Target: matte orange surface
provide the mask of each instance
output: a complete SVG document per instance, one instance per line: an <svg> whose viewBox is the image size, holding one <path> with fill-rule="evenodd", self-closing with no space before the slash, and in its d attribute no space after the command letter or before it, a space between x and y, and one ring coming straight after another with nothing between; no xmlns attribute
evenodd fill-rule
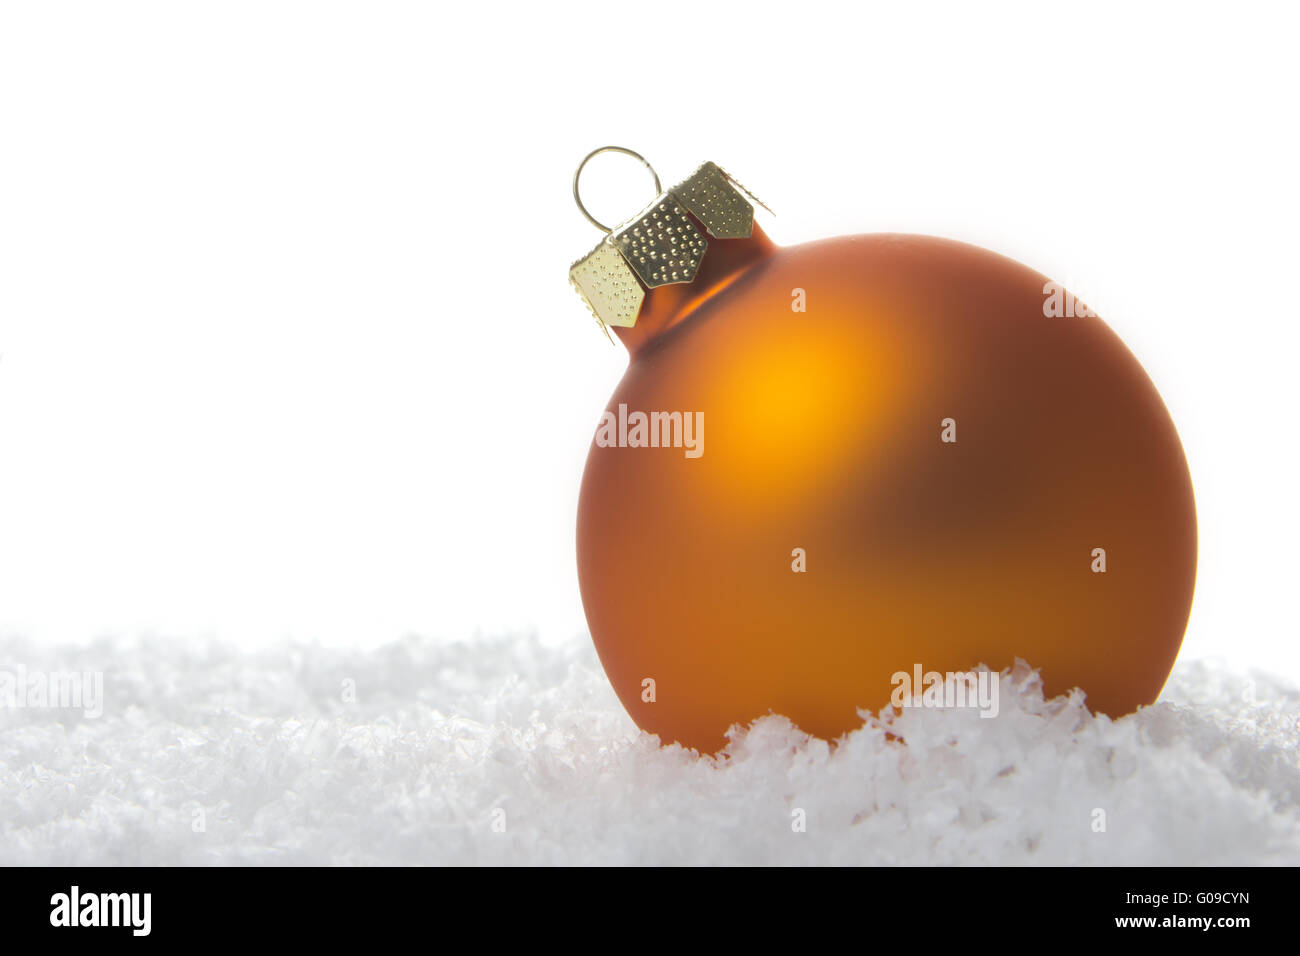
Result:
<svg viewBox="0 0 1300 956"><path fill-rule="evenodd" d="M1044 276L986 250L941 239L901 235L854 236L779 249L757 230L752 240L712 240L696 282L651 290L636 327L619 331L632 356L609 409L704 412L703 455L688 459L681 448L591 447L582 486L578 522L578 562L583 603L601 662L627 710L641 728L708 753L721 749L728 726L774 712L827 739L860 726L858 707L878 711L889 703L894 672L1006 668L1018 657L1041 669L1048 694L1080 686L1093 710L1119 716L1156 700L1184 636L1196 574L1196 525L1192 486L1177 433L1153 384L1117 336L1098 317L1044 317ZM940 441L944 418L956 420L956 443ZM792 572L794 548L806 550L807 573ZM791 311L793 289L805 289L807 312ZM1093 573L1093 548L1105 548L1107 571ZM641 699L644 678L655 680L655 702Z"/></svg>

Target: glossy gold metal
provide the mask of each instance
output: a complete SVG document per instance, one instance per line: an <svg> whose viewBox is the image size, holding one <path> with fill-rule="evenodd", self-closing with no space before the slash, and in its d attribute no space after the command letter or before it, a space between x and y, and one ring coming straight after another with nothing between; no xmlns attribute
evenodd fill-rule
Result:
<svg viewBox="0 0 1300 956"><path fill-rule="evenodd" d="M572 266L570 272L571 281L601 326L629 327L634 325L645 293L635 274L621 254L608 241L602 241L593 251Z"/></svg>
<svg viewBox="0 0 1300 956"><path fill-rule="evenodd" d="M751 235L754 217L754 207L734 188L725 173L714 163L706 162L689 178L671 190L672 194L702 223L710 236L726 239L747 238Z"/></svg>
<svg viewBox="0 0 1300 956"><path fill-rule="evenodd" d="M757 200L714 163L705 162L691 177L666 192L660 190L658 177L643 156L623 147L607 146L594 151L581 161L573 177L573 195L584 217L611 236L570 268L570 280L608 335L607 326L630 328L636 323L645 290L693 281L710 246L705 233L719 239L746 239L753 234L754 208L746 198ZM579 189L581 173L590 159L606 151L622 152L641 160L654 175L658 197L640 213L614 230L595 219L582 202ZM622 258L622 266L611 256L611 251Z"/></svg>
<svg viewBox="0 0 1300 956"><path fill-rule="evenodd" d="M609 234L614 230L597 220L587 209L580 196L580 181L581 175L588 162L598 155L609 152L621 153L632 157L640 161L652 175L654 182L654 186L656 197L662 193L662 187L657 173L648 161L638 153L630 149L619 146L606 146L595 149L591 152L580 162L573 176L572 189L575 201L585 218L603 232Z"/></svg>
<svg viewBox="0 0 1300 956"><path fill-rule="evenodd" d="M632 268L647 288L692 281L708 246L707 241L679 202L670 193L662 196L640 215L613 233L609 240Z"/></svg>

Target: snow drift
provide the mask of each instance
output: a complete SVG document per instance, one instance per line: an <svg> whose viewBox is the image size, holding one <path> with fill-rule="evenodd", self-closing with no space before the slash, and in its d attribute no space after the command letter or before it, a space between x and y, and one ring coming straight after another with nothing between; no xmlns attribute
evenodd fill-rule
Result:
<svg viewBox="0 0 1300 956"><path fill-rule="evenodd" d="M411 639L371 652L287 645L252 654L217 645L158 640L105 641L83 648L48 649L0 641L0 669L103 673L102 716L71 708L0 706L0 864L1300 864L1300 691L1263 675L1236 675L1215 662L1181 662L1158 704L1118 721L1091 716L1078 695L1044 701L1036 674L1024 666L1000 676L1000 716L987 721L970 709L889 709L832 747L773 715L734 731L726 757L706 759L639 733L615 699L587 640L550 648L529 637L451 644Z"/></svg>

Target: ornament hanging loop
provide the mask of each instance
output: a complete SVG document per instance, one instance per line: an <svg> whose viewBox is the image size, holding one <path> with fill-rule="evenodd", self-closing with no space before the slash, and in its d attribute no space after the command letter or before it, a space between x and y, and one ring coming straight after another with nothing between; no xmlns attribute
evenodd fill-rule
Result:
<svg viewBox="0 0 1300 956"><path fill-rule="evenodd" d="M638 153L628 148L617 146L605 146L594 150L582 159L575 172L573 178L573 193L574 199L579 209L587 220L606 234L612 233L612 228L597 220L588 210L580 197L579 184L581 175L588 162L596 156L608 152L617 152L633 157L642 163L649 171L654 181L655 195L659 196L663 192L659 178L656 172L649 162Z"/></svg>

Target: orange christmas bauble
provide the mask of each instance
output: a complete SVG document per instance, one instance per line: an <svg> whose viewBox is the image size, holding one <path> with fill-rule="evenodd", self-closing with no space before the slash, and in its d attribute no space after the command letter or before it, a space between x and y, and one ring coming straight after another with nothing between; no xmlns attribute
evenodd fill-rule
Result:
<svg viewBox="0 0 1300 956"><path fill-rule="evenodd" d="M969 244L912 235L863 235L779 249L755 226L749 238L711 239L691 281L649 287L633 326L615 329L630 352L630 364L601 419L582 480L577 535L581 596L599 657L620 699L640 728L707 753L723 748L728 727L777 712L815 735L831 739L861 725L859 709L879 710L891 702L899 673L968 671L983 663L997 671L1022 658L1041 671L1048 694L1081 687L1092 710L1118 716L1156 700L1185 633L1196 573L1196 520L1189 471L1171 418L1143 368L1104 322L1026 266Z"/></svg>

